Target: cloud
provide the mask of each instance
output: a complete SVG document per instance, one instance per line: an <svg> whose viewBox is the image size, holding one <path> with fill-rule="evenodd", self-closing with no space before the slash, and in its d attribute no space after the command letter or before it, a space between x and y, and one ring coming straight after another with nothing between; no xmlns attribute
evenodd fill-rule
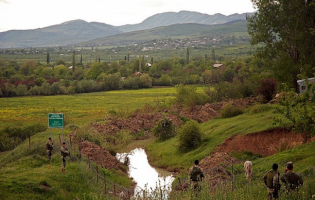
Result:
<svg viewBox="0 0 315 200"><path fill-rule="evenodd" d="M9 2L5 0L0 0L0 3L4 3L9 4Z"/></svg>

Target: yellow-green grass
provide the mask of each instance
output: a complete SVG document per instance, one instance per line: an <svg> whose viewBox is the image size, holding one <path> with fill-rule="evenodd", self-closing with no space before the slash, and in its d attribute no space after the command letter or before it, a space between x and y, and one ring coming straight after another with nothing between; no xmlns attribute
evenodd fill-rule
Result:
<svg viewBox="0 0 315 200"><path fill-rule="evenodd" d="M48 123L48 113L64 113L66 124L76 124L78 125L93 121L101 120L106 117L109 111L121 112L128 113L142 107L146 104L155 106L160 101L167 101L173 98L176 91L172 86L168 88L156 88L137 90L124 90L104 92L79 94L75 95L38 96L34 96L11 98L0 98L0 127L9 124L20 122L24 123L35 122Z"/></svg>
<svg viewBox="0 0 315 200"><path fill-rule="evenodd" d="M275 113L273 109L271 109L264 112L253 114L249 112L245 112L245 113L236 117L230 118L225 119L219 118L214 119L200 125L201 130L204 135L204 139L200 147L194 150L190 151L186 153L179 153L177 144L178 144L176 136L173 138L164 142L154 141L147 145L146 149L151 163L156 166L170 169L170 170L182 168L183 169L187 168L192 165L193 161L196 159L200 160L208 156L210 152L214 151L216 147L222 143L225 139L232 135L243 135L255 132L271 129L276 127L273 123L273 117L277 116L281 117L279 114Z"/></svg>
<svg viewBox="0 0 315 200"><path fill-rule="evenodd" d="M91 162L89 167L87 159L83 156L79 159L78 147L74 146L71 148L69 140L65 135L61 135L62 141L66 141L68 148L72 154L72 158L67 158L66 164L66 174L61 174L61 157L59 152L60 146L58 134L51 133L47 132L32 135L30 148L28 141L25 141L13 150L9 152L4 152L0 157L0 199L114 199L104 195L104 172L106 173L107 181L107 192L113 191L113 182L116 182L117 188L130 188L133 182L127 177L127 173L117 170L108 170L98 166L100 177L97 183L96 168L96 164ZM54 147L52 159L49 163L46 159L46 152L45 145L48 135L53 137Z"/></svg>

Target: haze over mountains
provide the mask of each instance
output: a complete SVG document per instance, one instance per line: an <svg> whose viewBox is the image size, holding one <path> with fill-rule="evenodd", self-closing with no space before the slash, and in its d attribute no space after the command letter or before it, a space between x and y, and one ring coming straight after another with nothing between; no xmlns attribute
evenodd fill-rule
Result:
<svg viewBox="0 0 315 200"><path fill-rule="evenodd" d="M93 40L99 38L103 38L109 36L118 35L127 32L132 32L142 30L150 29L163 26L167 26L177 24L198 24L207 25L222 24L234 21L241 20L245 21L247 14L250 15L253 13L236 14L227 16L220 14L210 15L187 11L182 11L177 13L173 12L168 12L154 15L148 18L141 23L132 25L114 26L103 23L93 22L88 22L81 20L76 20L65 22L61 24L50 26L43 28L27 30L12 30L4 32L0 32L0 48L36 47L59 46L81 43L85 41ZM173 31L181 30L179 28Z"/></svg>

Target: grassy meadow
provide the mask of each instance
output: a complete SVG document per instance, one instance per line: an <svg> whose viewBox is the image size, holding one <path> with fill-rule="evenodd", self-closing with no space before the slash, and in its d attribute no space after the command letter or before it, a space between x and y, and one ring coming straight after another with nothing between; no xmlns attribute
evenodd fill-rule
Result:
<svg viewBox="0 0 315 200"><path fill-rule="evenodd" d="M0 98L0 128L6 125L17 123L34 123L32 122L48 123L48 113L64 113L65 120L65 124L71 124L80 125L95 121L102 121L107 116L109 111L114 111L123 115L128 115L133 111L143 107L146 103L153 106L158 104L167 102L173 98L176 91L172 86L168 88L158 88L135 90L124 90L93 93L89 93L74 95L39 96L34 96L11 98Z"/></svg>
<svg viewBox="0 0 315 200"><path fill-rule="evenodd" d="M38 133L31 137L31 147L27 139L11 151L0 153L0 199L116 199L112 196L104 195L104 179L96 180L96 165L92 163L90 169L86 157L80 158L78 147L70 147L69 139L66 135L72 131L68 127L63 131L59 129ZM48 113L64 113L67 124L84 125L90 122L101 121L112 111L127 116L133 111L142 107L146 104L157 106L171 101L176 93L176 88L154 88L139 90L125 90L74 95L44 96L9 98L0 98L0 128L17 123L31 123L36 122L47 123ZM152 165L172 170L177 169L182 169L181 178L186 176L186 169L192 165L192 161L196 159L200 160L206 157L229 136L238 134L242 135L274 128L273 117L281 117L274 109L274 105L256 105L245 110L243 114L230 118L216 118L205 123L200 124L200 128L204 135L203 141L200 147L187 153L178 153L177 148L177 137L162 142L151 139L135 141L120 150L127 151L140 146L146 148L149 160ZM229 166L227 171L233 172L233 178L226 183L216 188L209 188L205 185L197 198L189 191L179 193L175 192L170 195L170 199L257 199L266 199L267 193L262 181L262 177L266 171L270 170L273 163L278 162L280 173L284 172L284 166L287 161L291 161L295 164L294 170L303 176L305 182L298 195L291 195L282 194L279 199L311 199L315 192L315 153L314 155L315 141L264 158L250 157L243 155L237 155L240 162L250 158L253 163L253 177L250 183L246 182L242 163ZM106 174L109 190L113 191L113 182L117 183L117 189L125 190L132 185L132 181L128 178L126 169L118 170L107 170L99 167L100 175ZM61 174L61 160L59 150L60 146L59 137L66 142L73 156L71 159L67 158L66 175ZM48 136L52 136L55 146L51 162L46 161L46 152L44 144ZM198 91L202 91L203 87L198 87ZM179 182L175 179L174 186Z"/></svg>

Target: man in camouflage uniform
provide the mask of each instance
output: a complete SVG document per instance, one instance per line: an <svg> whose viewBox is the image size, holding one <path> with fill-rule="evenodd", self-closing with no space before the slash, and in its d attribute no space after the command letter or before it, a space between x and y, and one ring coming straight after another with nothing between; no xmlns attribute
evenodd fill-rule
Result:
<svg viewBox="0 0 315 200"><path fill-rule="evenodd" d="M267 188L268 193L267 200L278 199L279 197L280 184L279 183L279 177L280 175L278 171L278 164L274 163L272 167L272 170L268 171L263 177L263 180Z"/></svg>
<svg viewBox="0 0 315 200"><path fill-rule="evenodd" d="M291 191L298 192L298 188L303 185L303 181L302 177L293 171L293 164L292 162L288 162L287 165L286 173L284 173L281 177L281 181L284 183L285 187L289 193Z"/></svg>
<svg viewBox="0 0 315 200"><path fill-rule="evenodd" d="M190 170L190 174L191 188L195 191L200 191L201 189L200 184L199 186L198 182L203 181L204 177L203 171L200 167L199 165L199 161L197 160L194 161L194 166L192 166Z"/></svg>
<svg viewBox="0 0 315 200"><path fill-rule="evenodd" d="M66 160L65 160L68 155L71 159L71 157L70 152L68 150L65 144L65 143L64 141L60 149L62 160L62 173L66 174L65 173Z"/></svg>
<svg viewBox="0 0 315 200"><path fill-rule="evenodd" d="M46 143L47 157L48 157L47 160L50 161L51 159L52 152L53 148L53 143L51 138L50 137Z"/></svg>

